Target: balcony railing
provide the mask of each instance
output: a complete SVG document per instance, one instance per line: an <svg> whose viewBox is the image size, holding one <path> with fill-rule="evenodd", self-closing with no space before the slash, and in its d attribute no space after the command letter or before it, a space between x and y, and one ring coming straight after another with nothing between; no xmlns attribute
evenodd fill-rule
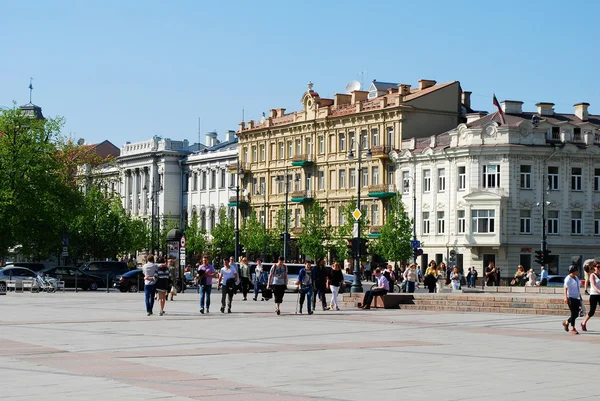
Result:
<svg viewBox="0 0 600 401"><path fill-rule="evenodd" d="M391 146L387 145L377 145L371 147L371 152L373 157L378 157L382 158L385 157L389 157L389 153L391 152Z"/></svg>
<svg viewBox="0 0 600 401"><path fill-rule="evenodd" d="M294 198L311 198L313 197L312 192L311 190L302 190L300 191L294 191L291 193L291 197Z"/></svg>
<svg viewBox="0 0 600 401"><path fill-rule="evenodd" d="M377 234L381 232L382 226L371 226L369 230L369 232L373 234Z"/></svg>
<svg viewBox="0 0 600 401"><path fill-rule="evenodd" d="M377 185L371 185L367 188L369 193L378 192L396 192L396 190L395 185L391 184L381 184Z"/></svg>
<svg viewBox="0 0 600 401"><path fill-rule="evenodd" d="M245 172L249 170L249 164L247 163L240 163L235 162L227 164L227 170L234 172L238 170L238 165L240 169Z"/></svg>

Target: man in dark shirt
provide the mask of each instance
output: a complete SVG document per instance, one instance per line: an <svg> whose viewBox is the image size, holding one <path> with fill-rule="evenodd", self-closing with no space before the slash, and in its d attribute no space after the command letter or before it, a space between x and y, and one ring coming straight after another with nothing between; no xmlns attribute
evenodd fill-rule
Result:
<svg viewBox="0 0 600 401"><path fill-rule="evenodd" d="M323 259L319 259L314 267L314 271L313 275L314 279L314 287L315 289L313 293L313 311L316 306L316 301L318 297L321 301L322 305L324 311L329 309L327 305L325 293L326 286L327 280L329 273L329 269L325 266L325 262Z"/></svg>

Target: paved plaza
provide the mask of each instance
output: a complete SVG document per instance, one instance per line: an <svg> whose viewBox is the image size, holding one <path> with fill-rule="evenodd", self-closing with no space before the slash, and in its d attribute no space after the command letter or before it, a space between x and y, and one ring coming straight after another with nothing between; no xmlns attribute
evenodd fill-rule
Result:
<svg viewBox="0 0 600 401"><path fill-rule="evenodd" d="M0 367L2 400L217 400L260 401L353 400L596 400L600 391L597 378L600 367L600 318L592 319L589 324L590 332L575 336L563 332L560 317L500 314L427 312L398 310L352 310L317 312L313 315L294 315L296 294L286 294L281 316L275 315L273 302L242 301L239 294L234 298L233 314L220 314L218 293L213 295L210 315L199 315L198 294L186 292L167 304L165 315L146 316L143 303L143 294L89 292L51 294L10 294L0 297Z"/></svg>

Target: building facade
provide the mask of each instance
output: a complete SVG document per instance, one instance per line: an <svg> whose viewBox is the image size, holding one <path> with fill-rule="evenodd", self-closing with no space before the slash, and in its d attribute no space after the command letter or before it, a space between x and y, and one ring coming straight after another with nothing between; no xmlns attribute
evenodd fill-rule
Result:
<svg viewBox="0 0 600 401"><path fill-rule="evenodd" d="M306 206L317 199L327 212L327 224L338 226L346 223L342 208L357 194L360 185L363 201L361 206L368 217L373 231L383 224L389 200L396 191L395 164L389 161L389 151L401 148L403 138L436 134L455 127L464 113L463 100L468 100L469 92L463 93L458 81L439 84L430 80L421 80L415 89L409 85L373 82L368 91L355 90L349 94L336 94L333 99L321 98L310 82L301 99L302 110L286 114L285 109L272 109L269 116L259 122L251 121L241 123L238 132L240 165L245 173L243 185L249 195L250 206L258 210L261 216L266 214L268 228L275 227L277 211L285 207L287 197L290 201L291 235L298 234ZM348 160L350 151L355 155L354 160ZM360 171L357 161L360 157L362 161ZM372 157L368 161L367 152Z"/></svg>
<svg viewBox="0 0 600 401"><path fill-rule="evenodd" d="M467 122L441 135L403 141L401 149L390 155L397 169L396 185L401 188L406 209L416 222L416 234L422 245L423 254L418 261L421 266L426 266L429 260L452 262L450 255L456 254L455 263L466 271L467 267L474 266L480 271L492 260L501 268L503 277L512 276L520 263L526 268L540 269L535 263L535 251L540 250L545 226L547 249L551 250L550 273L566 275L570 263L600 256L600 116L589 115L587 102L575 105L573 114L554 113L553 103L537 103L537 112L522 112L522 102L506 101L502 103L504 114L468 114ZM416 209L412 204L416 197Z"/></svg>

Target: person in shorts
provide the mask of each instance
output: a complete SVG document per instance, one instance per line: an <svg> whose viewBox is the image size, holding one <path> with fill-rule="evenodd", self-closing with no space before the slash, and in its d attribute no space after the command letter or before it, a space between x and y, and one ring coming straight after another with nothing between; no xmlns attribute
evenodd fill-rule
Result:
<svg viewBox="0 0 600 401"><path fill-rule="evenodd" d="M156 278L156 291L158 295L159 299L159 303L160 309L159 315L162 316L165 314L164 309L168 292L170 291L172 283L171 279L171 275L168 268L166 264L162 264L158 269L155 274Z"/></svg>
<svg viewBox="0 0 600 401"><path fill-rule="evenodd" d="M600 264L595 264L592 271L589 275L589 287L588 287L590 296L589 299L589 304L590 308L584 321L581 325L582 331L587 331L587 324L591 317L594 316L597 306L600 305Z"/></svg>

